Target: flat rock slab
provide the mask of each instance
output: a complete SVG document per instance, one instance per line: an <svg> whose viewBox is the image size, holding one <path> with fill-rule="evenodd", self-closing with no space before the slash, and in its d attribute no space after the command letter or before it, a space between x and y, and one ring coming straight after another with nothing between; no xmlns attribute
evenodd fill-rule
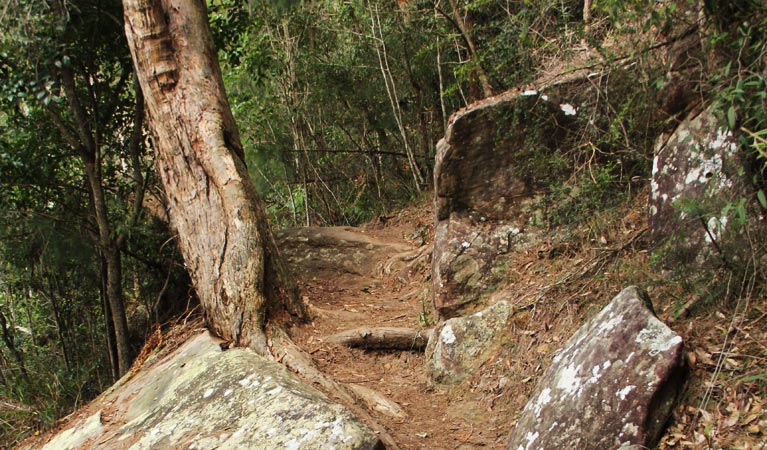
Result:
<svg viewBox="0 0 767 450"><path fill-rule="evenodd" d="M350 227L304 227L302 228L289 228L276 231L275 236L280 253L285 257L296 276L314 275L329 272L350 274L364 276L375 276L389 259L413 248L403 242L390 242Z"/></svg>
<svg viewBox="0 0 767 450"><path fill-rule="evenodd" d="M104 408L94 414L83 418L52 439L43 450L91 449L196 449L349 449L370 450L383 448L376 435L341 406L330 401L318 391L308 386L278 363L268 361L247 349L234 349L223 352L218 344L206 332L192 339L163 361L133 378L122 382L96 401Z"/></svg>
<svg viewBox="0 0 767 450"><path fill-rule="evenodd" d="M682 338L657 319L652 311L649 298L635 287L628 287L613 299L611 303L579 329L553 361L520 416L508 442L508 450L534 450L567 449L593 450L653 448L683 388L687 372L684 360Z"/></svg>

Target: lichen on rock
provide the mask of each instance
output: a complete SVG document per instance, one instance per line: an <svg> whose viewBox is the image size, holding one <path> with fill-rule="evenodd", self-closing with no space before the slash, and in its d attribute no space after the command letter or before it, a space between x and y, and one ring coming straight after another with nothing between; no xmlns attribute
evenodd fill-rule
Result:
<svg viewBox="0 0 767 450"><path fill-rule="evenodd" d="M684 386L687 369L684 358L682 338L663 324L653 313L649 297L634 286L624 290L598 314L581 327L554 358L520 416L511 434L507 449L512 450L575 448L586 450L600 450L610 448L649 448L657 441L675 402L679 399Z"/></svg>

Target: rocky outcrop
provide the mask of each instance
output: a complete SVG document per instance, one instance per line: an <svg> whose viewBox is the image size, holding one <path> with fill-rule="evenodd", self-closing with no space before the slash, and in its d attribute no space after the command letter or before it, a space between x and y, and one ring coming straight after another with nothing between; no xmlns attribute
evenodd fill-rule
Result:
<svg viewBox="0 0 767 450"><path fill-rule="evenodd" d="M680 265L700 267L722 262L728 258L737 258L743 250L738 247L745 244L732 225L733 219L737 217L735 206L743 199L750 197L745 188L744 165L736 137L724 126L716 116L712 107L694 117L680 124L671 136L657 143L653 162L649 216L649 225L653 246L658 248L669 242L674 244L661 249L663 264L668 267Z"/></svg>
<svg viewBox="0 0 767 450"><path fill-rule="evenodd" d="M247 349L234 349L223 352L218 344L205 332L188 342L165 360L114 387L95 402L96 411L76 421L72 427L53 438L43 450L91 449L266 449L383 449L378 438L343 407L333 403L315 389L306 385L281 365L264 359Z"/></svg>
<svg viewBox="0 0 767 450"><path fill-rule="evenodd" d="M509 323L514 317L515 307L506 301L500 301L492 306L471 315L447 320L439 324L433 332L426 349L428 374L433 381L443 383L459 382L476 370L486 360L489 353L509 339L503 332L510 328Z"/></svg>
<svg viewBox="0 0 767 450"><path fill-rule="evenodd" d="M370 275L382 270L391 258L413 248L402 242L389 242L379 239L368 233L349 227L305 227L283 229L275 232L275 239L282 255L294 269L295 275L301 277L308 274L317 275L330 272L357 275ZM391 263L397 265L396 260ZM395 270L391 266L388 270ZM397 262L402 265L402 261Z"/></svg>
<svg viewBox="0 0 767 450"><path fill-rule="evenodd" d="M512 433L507 448L513 450L567 449L591 450L641 448L652 448L659 437L675 403L680 397L686 376L682 339L657 319L652 311L649 297L634 287L628 287L598 314L581 327L552 362L520 416Z"/></svg>
<svg viewBox="0 0 767 450"><path fill-rule="evenodd" d="M582 91L585 96L589 88L575 89L576 85L589 84L581 79L540 90L509 93L486 100L454 115L451 119L445 137L438 143L435 168L435 234L433 258L433 303L438 316L442 319L456 316L471 310L472 304L495 283L493 268L498 265L504 254L527 240L524 229L528 219L522 215L522 205L532 192L545 186L555 174L552 163L558 150L572 140L579 123L578 116L579 101L575 99L568 102L557 100L566 97L566 93Z"/></svg>

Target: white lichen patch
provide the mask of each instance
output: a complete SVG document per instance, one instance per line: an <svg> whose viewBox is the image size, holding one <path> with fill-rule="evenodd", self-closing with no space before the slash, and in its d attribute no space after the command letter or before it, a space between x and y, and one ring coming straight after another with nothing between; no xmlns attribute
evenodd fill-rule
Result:
<svg viewBox="0 0 767 450"><path fill-rule="evenodd" d="M539 433L537 431L535 432L527 432L524 439L528 442L527 443L523 448L521 445L517 448L520 450L526 450L530 449L535 440L539 437Z"/></svg>
<svg viewBox="0 0 767 450"><path fill-rule="evenodd" d="M728 217L725 215L721 217L711 217L707 222L707 233L705 233L705 239L706 243L719 242L721 235L725 232L728 221Z"/></svg>
<svg viewBox="0 0 767 450"><path fill-rule="evenodd" d="M352 436L344 432L343 420L340 416L334 421L331 433L332 438L339 440L344 443L345 443L352 439Z"/></svg>
<svg viewBox="0 0 767 450"><path fill-rule="evenodd" d="M565 103L560 105L560 108L566 116L572 116L576 115L577 111L575 107L569 104Z"/></svg>
<svg viewBox="0 0 767 450"><path fill-rule="evenodd" d="M631 392L637 387L632 385L628 385L616 393L616 396L620 398L623 402L626 399L627 395L631 393Z"/></svg>
<svg viewBox="0 0 767 450"><path fill-rule="evenodd" d="M717 134L713 141L711 141L710 147L713 149L721 149L726 150L730 153L735 153L737 150L737 145L732 138L733 136L731 131L720 128L717 130Z"/></svg>
<svg viewBox="0 0 767 450"><path fill-rule="evenodd" d="M250 375L243 379L238 382L241 386L245 387L249 385L255 381L256 384L259 381L255 380L256 376L255 374L250 374Z"/></svg>
<svg viewBox="0 0 767 450"><path fill-rule="evenodd" d="M267 395L273 396L279 394L281 391L282 393L283 387L281 386L276 386L276 387L266 392Z"/></svg>
<svg viewBox="0 0 767 450"><path fill-rule="evenodd" d="M598 382L602 374L602 366L598 365L593 366L591 372L592 376L585 382L588 384L592 384Z"/></svg>
<svg viewBox="0 0 767 450"><path fill-rule="evenodd" d="M559 372L556 384L556 388L563 390L567 395L572 395L576 393L581 385L581 378L577 376L581 366L575 367L572 363Z"/></svg>
<svg viewBox="0 0 767 450"><path fill-rule="evenodd" d="M698 153L693 153L692 158L700 164L691 168L685 178L685 184L698 183L705 183L711 177L715 176L719 179L723 178L722 169L723 165L721 155L717 154L712 155L710 158L704 158L702 154Z"/></svg>
<svg viewBox="0 0 767 450"><path fill-rule="evenodd" d="M635 342L648 351L648 353L652 356L665 352L682 342L682 338L653 316L648 318L647 326L638 333Z"/></svg>
<svg viewBox="0 0 767 450"><path fill-rule="evenodd" d="M536 417L539 417L542 408L551 401L551 388L544 388L541 392L535 402L533 408Z"/></svg>
<svg viewBox="0 0 767 450"><path fill-rule="evenodd" d="M597 331L597 335L603 335L608 332L612 331L615 327L623 321L623 315L618 315L616 316L610 317L610 319L599 324Z"/></svg>
<svg viewBox="0 0 767 450"><path fill-rule="evenodd" d="M453 331L451 326L449 324L445 324L443 328L440 333L440 338L443 344L448 345L455 343L456 337Z"/></svg>
<svg viewBox="0 0 767 450"><path fill-rule="evenodd" d="M636 436L639 432L639 428L636 424L629 422L625 424L624 425L622 429L622 435L627 435Z"/></svg>

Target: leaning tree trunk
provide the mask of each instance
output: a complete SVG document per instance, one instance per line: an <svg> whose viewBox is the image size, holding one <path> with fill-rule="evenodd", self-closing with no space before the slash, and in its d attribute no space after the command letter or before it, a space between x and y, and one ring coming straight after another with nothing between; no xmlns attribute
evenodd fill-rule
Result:
<svg viewBox="0 0 767 450"><path fill-rule="evenodd" d="M216 52L213 46L204 0L123 0L126 32L137 75L145 98L150 127L154 138L158 170L166 192L171 220L178 234L178 243L210 326L215 333L236 345L248 346L262 353L268 353L264 331L265 318L283 310L300 317L305 316L295 286L280 259L254 187L247 173L239 134L226 99Z"/></svg>

